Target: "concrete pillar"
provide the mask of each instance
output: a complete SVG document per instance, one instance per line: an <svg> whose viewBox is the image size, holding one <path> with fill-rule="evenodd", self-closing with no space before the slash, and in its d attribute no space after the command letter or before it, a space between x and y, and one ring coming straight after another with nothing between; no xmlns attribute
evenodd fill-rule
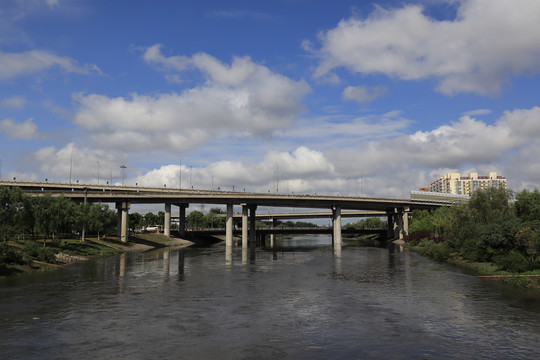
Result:
<svg viewBox="0 0 540 360"><path fill-rule="evenodd" d="M164 235L168 237L170 236L171 218L171 204L166 202L165 207L164 226Z"/></svg>
<svg viewBox="0 0 540 360"><path fill-rule="evenodd" d="M394 221L393 214L389 212L387 212L387 238L388 240L392 240L394 236Z"/></svg>
<svg viewBox="0 0 540 360"><path fill-rule="evenodd" d="M248 208L247 204L242 204L242 247L243 249L247 249L248 245Z"/></svg>
<svg viewBox="0 0 540 360"><path fill-rule="evenodd" d="M336 206L332 209L333 217L333 243L334 247L341 247L342 242L341 233L341 208Z"/></svg>
<svg viewBox="0 0 540 360"><path fill-rule="evenodd" d="M121 212L122 207L121 202L117 202L116 204L117 214L117 236L120 237L121 237L122 219L122 210Z"/></svg>
<svg viewBox="0 0 540 360"><path fill-rule="evenodd" d="M186 208L189 207L189 204L179 204L179 232L181 236L185 236L186 235L185 231L186 225Z"/></svg>
<svg viewBox="0 0 540 360"><path fill-rule="evenodd" d="M227 203L226 220L226 247L232 247L233 243L233 204L229 203L228 205Z"/></svg>
<svg viewBox="0 0 540 360"><path fill-rule="evenodd" d="M270 236L270 248L274 248L275 244L275 233L271 233ZM276 224L276 219L272 218L270 218L271 229L274 229Z"/></svg>
<svg viewBox="0 0 540 360"><path fill-rule="evenodd" d="M397 239L402 239L403 235L401 230L403 229L403 221L402 212L399 210L398 209L395 215L394 238Z"/></svg>
<svg viewBox="0 0 540 360"><path fill-rule="evenodd" d="M257 205L250 205L249 207L250 211L249 228L249 244L255 244L256 242L256 211Z"/></svg>
<svg viewBox="0 0 540 360"><path fill-rule="evenodd" d="M118 210L118 220L120 220L118 226L119 230L119 236L122 242L127 242L129 233L129 216L128 211L130 206L129 202L117 202L116 206Z"/></svg>
<svg viewBox="0 0 540 360"><path fill-rule="evenodd" d="M403 221L402 219L403 225L403 231L405 236L409 235L408 234L408 215L410 211L410 207L409 209L408 207L403 209L403 215L402 213Z"/></svg>

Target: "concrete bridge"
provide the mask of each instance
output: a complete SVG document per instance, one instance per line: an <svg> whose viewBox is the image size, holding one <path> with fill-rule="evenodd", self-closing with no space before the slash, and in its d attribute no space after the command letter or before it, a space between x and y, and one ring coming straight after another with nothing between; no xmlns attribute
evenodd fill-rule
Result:
<svg viewBox="0 0 540 360"><path fill-rule="evenodd" d="M56 196L63 195L75 201L115 203L118 214L118 229L122 241L127 241L128 233L128 214L131 204L164 204L165 217L164 230L165 235L170 236L171 213L171 205L179 206L180 235L185 235L186 208L191 204L218 204L226 206L226 246L232 246L233 232L233 206L240 206L242 222L242 246L247 247L249 242L255 242L256 231L255 224L257 207L262 206L290 208L323 209L325 217L331 214L333 241L335 246L341 247L341 219L346 212L341 210L368 211L375 212L387 216L388 222L387 238L392 239L402 238L408 231L408 212L417 209L431 209L448 205L448 202L426 202L407 199L395 199L317 195L279 194L177 189L100 185L70 184L31 182L12 182L0 181L0 186L15 186L31 196L42 196L47 193Z"/></svg>

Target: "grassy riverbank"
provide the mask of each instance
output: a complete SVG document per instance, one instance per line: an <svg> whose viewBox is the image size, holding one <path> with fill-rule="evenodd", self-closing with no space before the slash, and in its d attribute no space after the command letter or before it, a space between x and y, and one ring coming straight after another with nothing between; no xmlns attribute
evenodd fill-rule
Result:
<svg viewBox="0 0 540 360"><path fill-rule="evenodd" d="M0 276L10 276L37 271L45 271L65 266L78 261L84 261L92 257L112 255L128 251L141 251L164 247L188 246L192 243L186 240L165 237L160 234L148 234L130 235L128 243L123 243L116 237L102 237L98 241L97 237L91 237L82 242L78 239L64 239L60 241L42 240L11 241L0 243Z"/></svg>
<svg viewBox="0 0 540 360"><path fill-rule="evenodd" d="M419 243L405 244L411 250L440 262L445 262L459 267L469 274L480 278L505 284L525 289L531 289L540 292L540 269L536 269L531 271L515 272L509 272L499 265L492 262L478 262L466 260L456 252L443 243L435 243L432 241L423 241Z"/></svg>

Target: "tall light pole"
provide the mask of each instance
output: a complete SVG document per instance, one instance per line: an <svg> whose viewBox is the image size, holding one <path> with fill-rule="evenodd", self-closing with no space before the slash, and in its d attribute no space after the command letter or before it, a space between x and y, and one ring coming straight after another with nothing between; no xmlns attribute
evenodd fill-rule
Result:
<svg viewBox="0 0 540 360"><path fill-rule="evenodd" d="M183 188L182 187L182 157L180 157L180 161L179 174L179 189Z"/></svg>
<svg viewBox="0 0 540 360"><path fill-rule="evenodd" d="M73 145L71 150L70 167L70 178L69 182L70 186L72 182L72 169L73 157L73 153L75 146L76 145Z"/></svg>
<svg viewBox="0 0 540 360"><path fill-rule="evenodd" d="M193 188L192 183L192 167L190 164L190 188Z"/></svg>
<svg viewBox="0 0 540 360"><path fill-rule="evenodd" d="M98 160L97 162L98 174L97 183L99 186L100 178L100 164Z"/></svg>
<svg viewBox="0 0 540 360"><path fill-rule="evenodd" d="M0 159L0 180L1 182L1 177L2 163L2 159Z"/></svg>
<svg viewBox="0 0 540 360"><path fill-rule="evenodd" d="M120 167L122 170L122 186L124 186L124 170L126 167L125 165L121 165Z"/></svg>

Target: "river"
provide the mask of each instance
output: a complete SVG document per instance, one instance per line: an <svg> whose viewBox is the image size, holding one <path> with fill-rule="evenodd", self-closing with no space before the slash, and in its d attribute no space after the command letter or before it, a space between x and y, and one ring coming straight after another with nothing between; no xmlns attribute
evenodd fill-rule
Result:
<svg viewBox="0 0 540 360"><path fill-rule="evenodd" d="M540 353L540 296L472 277L449 265L437 263L410 252L399 252L372 246L345 246L337 254L328 245L328 237L316 236L286 242L287 248L274 251L259 248L244 252L236 247L229 253L222 247L170 249L100 258L77 264L52 272L21 276L0 282L0 358L11 359L473 359L537 359Z"/></svg>

